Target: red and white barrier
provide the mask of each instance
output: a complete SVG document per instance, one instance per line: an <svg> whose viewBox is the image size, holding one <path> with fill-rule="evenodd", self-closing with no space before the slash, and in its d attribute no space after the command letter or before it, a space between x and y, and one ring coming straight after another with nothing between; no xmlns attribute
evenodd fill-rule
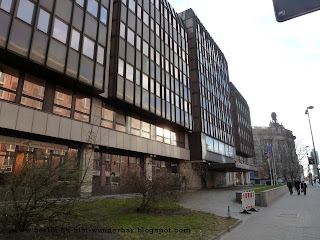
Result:
<svg viewBox="0 0 320 240"><path fill-rule="evenodd" d="M248 212L246 211L251 210L255 208L255 192L253 191L249 191L245 192L242 192L242 208L244 212Z"/></svg>

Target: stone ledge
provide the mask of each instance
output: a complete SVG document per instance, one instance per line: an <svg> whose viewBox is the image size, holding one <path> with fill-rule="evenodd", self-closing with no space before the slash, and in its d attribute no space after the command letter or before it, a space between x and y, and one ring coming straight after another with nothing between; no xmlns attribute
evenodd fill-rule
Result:
<svg viewBox="0 0 320 240"><path fill-rule="evenodd" d="M276 188L263 191L257 194L256 193L255 204L257 206L261 206L266 207L270 205L276 200L283 195L288 192L287 186L284 185ZM242 192L236 192L236 202L240 202L241 204Z"/></svg>

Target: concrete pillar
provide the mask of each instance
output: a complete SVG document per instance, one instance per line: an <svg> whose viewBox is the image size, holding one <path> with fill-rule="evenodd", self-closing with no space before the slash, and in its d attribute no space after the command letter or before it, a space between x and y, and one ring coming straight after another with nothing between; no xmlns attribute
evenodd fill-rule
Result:
<svg viewBox="0 0 320 240"><path fill-rule="evenodd" d="M152 181L152 158L148 156L146 157L145 158L145 174L147 179L151 181Z"/></svg>
<svg viewBox="0 0 320 240"><path fill-rule="evenodd" d="M80 196L82 198L87 198L92 196L92 171L93 165L94 151L93 149L88 147L89 146L86 146L81 149L81 157L80 164L81 176L82 185L81 183Z"/></svg>

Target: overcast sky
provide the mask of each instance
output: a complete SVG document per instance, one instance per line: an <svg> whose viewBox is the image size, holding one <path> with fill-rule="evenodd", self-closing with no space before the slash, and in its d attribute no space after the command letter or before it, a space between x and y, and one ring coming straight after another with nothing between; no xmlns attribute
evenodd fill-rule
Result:
<svg viewBox="0 0 320 240"><path fill-rule="evenodd" d="M175 10L179 13L191 7L224 54L228 63L230 80L237 88L246 100L250 107L252 126L268 126L271 119L271 113L276 111L280 123L286 128L292 131L297 138L302 140L302 144L312 147L311 135L307 116L305 112L307 106L313 105L315 109L309 110L316 150L320 152L320 30L319 26L320 20L320 11L315 12L280 23L275 20L272 0L168 0Z"/></svg>

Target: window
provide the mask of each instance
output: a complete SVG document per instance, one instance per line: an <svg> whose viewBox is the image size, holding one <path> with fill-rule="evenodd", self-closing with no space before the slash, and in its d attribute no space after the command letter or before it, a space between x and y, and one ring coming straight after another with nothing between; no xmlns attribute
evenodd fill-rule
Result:
<svg viewBox="0 0 320 240"><path fill-rule="evenodd" d="M134 12L135 12L135 1L133 0L129 0L129 9Z"/></svg>
<svg viewBox="0 0 320 240"><path fill-rule="evenodd" d="M47 12L41 9L40 8L39 15L37 29L38 29L43 32L47 34L49 21L50 17L50 14Z"/></svg>
<svg viewBox="0 0 320 240"><path fill-rule="evenodd" d="M126 124L125 115L117 112L116 114L116 118L115 119L116 125L115 129L119 131L124 132L126 131Z"/></svg>
<svg viewBox="0 0 320 240"><path fill-rule="evenodd" d="M107 13L107 9L103 7L101 7L100 16L100 21L106 25L107 23L107 15L108 17Z"/></svg>
<svg viewBox="0 0 320 240"><path fill-rule="evenodd" d="M122 21L120 24L120 36L123 38L125 38L125 30L126 28L124 23Z"/></svg>
<svg viewBox="0 0 320 240"><path fill-rule="evenodd" d="M45 80L40 79L27 74L26 75L24 82L21 100L21 104L31 107L41 110L42 108L44 95L45 85Z"/></svg>
<svg viewBox="0 0 320 240"><path fill-rule="evenodd" d="M156 128L156 140L160 142L163 142L164 141L163 132L163 128L157 127Z"/></svg>
<svg viewBox="0 0 320 240"><path fill-rule="evenodd" d="M82 8L84 5L84 0L76 0L76 3L80 5Z"/></svg>
<svg viewBox="0 0 320 240"><path fill-rule="evenodd" d="M18 80L19 72L16 70L9 68L6 67L4 71L3 66L4 65L0 65L0 99L6 100L9 101L15 101L17 85L18 85Z"/></svg>
<svg viewBox="0 0 320 240"><path fill-rule="evenodd" d="M92 59L93 59L94 51L94 42L86 37L84 37L83 40L83 51L82 51L84 55Z"/></svg>
<svg viewBox="0 0 320 240"><path fill-rule="evenodd" d="M98 7L98 3L94 0L88 0L87 7L87 11L93 15L93 16L97 17Z"/></svg>
<svg viewBox="0 0 320 240"><path fill-rule="evenodd" d="M131 81L133 82L133 75L134 71L132 66L131 65L127 63L126 66L126 78Z"/></svg>
<svg viewBox="0 0 320 240"><path fill-rule="evenodd" d="M170 144L170 138L171 132L169 130L165 129L164 130L164 143Z"/></svg>
<svg viewBox="0 0 320 240"><path fill-rule="evenodd" d="M142 133L141 131L141 136L147 138L151 139L150 138L151 126L149 123L141 121L142 124L141 125Z"/></svg>
<svg viewBox="0 0 320 240"><path fill-rule="evenodd" d="M31 24L33 15L34 8L34 4L28 0L20 0L17 15L17 17L22 20L28 23L29 24Z"/></svg>
<svg viewBox="0 0 320 240"><path fill-rule="evenodd" d="M65 44L66 44L67 35L68 31L68 25L59 20L60 19L55 18L54 21L53 33L53 37L58 40Z"/></svg>
<svg viewBox="0 0 320 240"><path fill-rule="evenodd" d="M118 65L118 74L121 76L125 75L124 74L124 61L120 59L119 58Z"/></svg>
<svg viewBox="0 0 320 240"><path fill-rule="evenodd" d="M110 107L104 103L103 104L102 109L102 113L101 126L107 127L108 128L113 129L114 113L114 111L110 109L112 108Z"/></svg>
<svg viewBox="0 0 320 240"><path fill-rule="evenodd" d="M143 80L142 78L143 83L141 84L143 84L143 88L147 90L148 90L149 80L148 81L148 76L145 74L143 74Z"/></svg>
<svg viewBox="0 0 320 240"><path fill-rule="evenodd" d="M54 101L53 113L55 113L66 117L70 117L72 100L72 91L61 87L60 86L56 86L55 96Z"/></svg>
<svg viewBox="0 0 320 240"><path fill-rule="evenodd" d="M79 49L80 33L74 29L72 29L72 34L70 43L70 47L77 51L79 50Z"/></svg>
<svg viewBox="0 0 320 240"><path fill-rule="evenodd" d="M104 48L98 45L97 54L97 62L103 65L104 63Z"/></svg>
<svg viewBox="0 0 320 240"><path fill-rule="evenodd" d="M127 34L127 41L134 46L134 36L135 38L134 32L130 29L128 27Z"/></svg>
<svg viewBox="0 0 320 240"><path fill-rule="evenodd" d="M86 122L89 122L90 112L91 99L81 94L77 94L76 97L75 107L74 118L75 119Z"/></svg>
<svg viewBox="0 0 320 240"><path fill-rule="evenodd" d="M3 0L0 5L0 8L8 12L9 14L11 10L12 0Z"/></svg>
<svg viewBox="0 0 320 240"><path fill-rule="evenodd" d="M131 118L131 134L138 136L140 136L141 122L140 120L135 118Z"/></svg>

